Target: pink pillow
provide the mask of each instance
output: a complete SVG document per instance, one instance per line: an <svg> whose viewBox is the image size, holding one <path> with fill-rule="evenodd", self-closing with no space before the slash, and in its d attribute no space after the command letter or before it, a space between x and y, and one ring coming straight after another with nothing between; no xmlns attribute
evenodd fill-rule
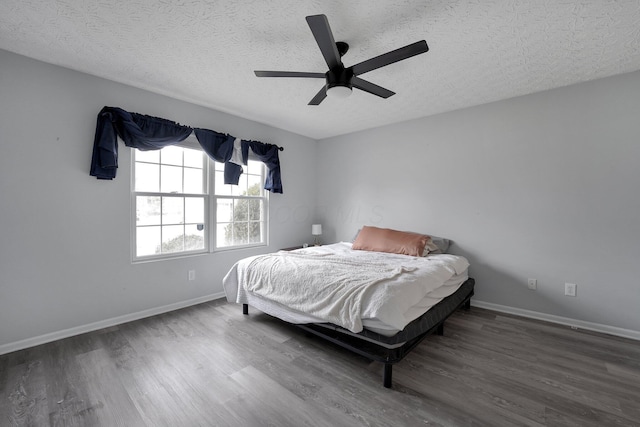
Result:
<svg viewBox="0 0 640 427"><path fill-rule="evenodd" d="M352 249L402 254L413 256L423 256L425 250L425 246L431 241L430 236L409 232L405 232L389 229L366 226L364 226L353 243Z"/></svg>

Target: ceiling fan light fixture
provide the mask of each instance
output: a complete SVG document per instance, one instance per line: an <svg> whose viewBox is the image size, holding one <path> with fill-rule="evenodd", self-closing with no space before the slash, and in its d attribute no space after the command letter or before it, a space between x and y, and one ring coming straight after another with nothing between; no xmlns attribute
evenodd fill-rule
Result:
<svg viewBox="0 0 640 427"><path fill-rule="evenodd" d="M352 92L352 88L348 86L347 86L338 85L327 88L327 95L331 97L339 99L343 99L348 97L350 96Z"/></svg>

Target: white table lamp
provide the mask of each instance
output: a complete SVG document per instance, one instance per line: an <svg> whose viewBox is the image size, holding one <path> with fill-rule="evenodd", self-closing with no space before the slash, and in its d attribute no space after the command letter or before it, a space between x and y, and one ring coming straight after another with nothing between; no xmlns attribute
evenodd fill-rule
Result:
<svg viewBox="0 0 640 427"><path fill-rule="evenodd" d="M314 237L314 245L319 247L320 243L318 236L322 235L322 225L320 224L313 224L312 227L312 234Z"/></svg>

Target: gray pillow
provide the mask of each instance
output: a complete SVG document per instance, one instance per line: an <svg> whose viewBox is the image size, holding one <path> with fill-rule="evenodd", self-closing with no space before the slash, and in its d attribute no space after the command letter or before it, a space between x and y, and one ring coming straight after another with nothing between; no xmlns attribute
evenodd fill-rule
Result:
<svg viewBox="0 0 640 427"><path fill-rule="evenodd" d="M433 253L447 253L448 248L450 245L450 240L444 238L431 235L430 234L432 242L438 247L438 251L430 252Z"/></svg>

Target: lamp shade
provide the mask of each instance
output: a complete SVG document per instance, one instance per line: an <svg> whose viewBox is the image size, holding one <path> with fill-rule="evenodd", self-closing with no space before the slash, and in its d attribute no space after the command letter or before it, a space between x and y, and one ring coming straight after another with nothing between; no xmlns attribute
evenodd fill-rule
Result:
<svg viewBox="0 0 640 427"><path fill-rule="evenodd" d="M320 224L313 224L312 227L312 235L316 235L315 236L323 234L322 233L322 225Z"/></svg>

